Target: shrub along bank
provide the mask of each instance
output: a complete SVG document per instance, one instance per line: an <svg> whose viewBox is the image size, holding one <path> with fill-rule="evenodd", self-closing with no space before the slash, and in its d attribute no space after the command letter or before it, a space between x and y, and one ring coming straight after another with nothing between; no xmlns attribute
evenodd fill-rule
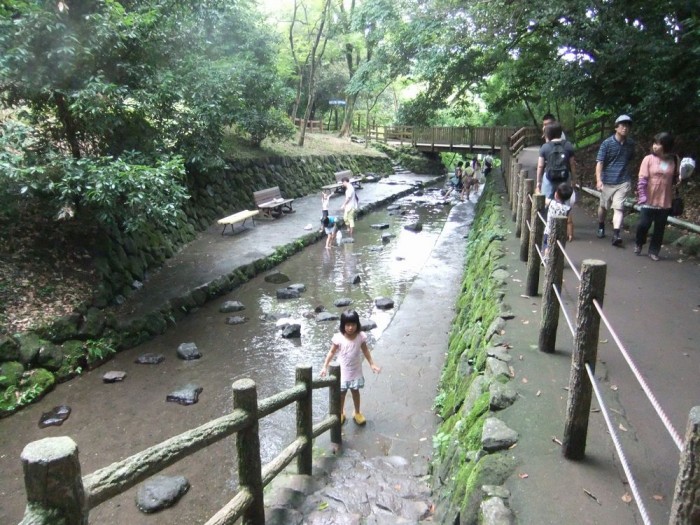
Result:
<svg viewBox="0 0 700 525"><path fill-rule="evenodd" d="M190 175L188 190L191 198L185 209L170 226L129 233L116 228L102 233L94 242L94 260L100 283L91 302L80 306L72 312L30 332L10 336L0 334L0 418L42 396L56 384L102 363L117 351L135 346L163 332L185 314L209 300L229 292L258 274L268 270L309 244L317 241L318 235L310 234L279 248L275 254L236 270L190 292L174 301L170 310L152 312L143 318L125 325L118 322L114 316L106 314L104 308L125 301L141 284L149 270L159 267L181 247L218 219L244 209L255 209L252 192L278 185L283 195L294 198L317 192L322 185L335 182L334 172L348 169L358 174L371 172L380 175L389 174L393 171L391 159L375 154L370 156L341 155L269 158L230 162L228 167L221 172Z"/></svg>
<svg viewBox="0 0 700 525"><path fill-rule="evenodd" d="M435 405L443 421L434 437L433 477L438 521L444 523L476 524L489 522L482 514L488 513L481 505L499 505L508 513L499 487L512 472L515 463L506 451L517 439L517 434L500 423L494 416L495 412L511 404L516 398L515 390L509 385L510 378L507 349L502 337L505 321L510 315L502 301L504 294L500 289L504 282L505 275L499 261L504 255L503 242L505 231L499 215L501 199L493 187L496 181L491 177L477 206L475 221L470 232L467 247L465 273L457 306L457 314L450 338L448 354L441 378Z"/></svg>

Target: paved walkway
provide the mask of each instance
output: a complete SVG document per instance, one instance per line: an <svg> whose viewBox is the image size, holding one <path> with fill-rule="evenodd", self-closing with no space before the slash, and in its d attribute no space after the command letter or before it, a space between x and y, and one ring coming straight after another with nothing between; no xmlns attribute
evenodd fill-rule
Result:
<svg viewBox="0 0 700 525"><path fill-rule="evenodd" d="M521 399L499 416L522 436L513 453L522 463L507 485L512 491L511 505L521 523L560 524L643 523L634 503L624 503L622 497L631 492L600 412L596 410L591 414L585 461L575 462L564 460L555 439L562 439L573 338L561 316L556 354L542 354L537 349L541 299L524 297L525 264L519 261L519 240L511 234L506 241L508 255L505 262L512 273L506 297L516 316L506 327L513 346L515 379ZM567 250L578 269L584 259L599 259L607 262L607 279L604 309L621 340L676 430L683 437L690 408L700 405L700 263L664 246L661 261L655 262L645 256L634 256L634 232L623 232L623 248L612 247L610 238L596 239L597 219L581 205L574 212L575 241L567 245ZM607 329L601 326L596 372L618 434L652 523L667 523L678 467L679 452L633 375ZM563 294L567 309L575 319L578 280L568 267L564 274ZM537 155L536 149L526 149L518 160L533 176ZM503 220L514 227L509 214Z"/></svg>

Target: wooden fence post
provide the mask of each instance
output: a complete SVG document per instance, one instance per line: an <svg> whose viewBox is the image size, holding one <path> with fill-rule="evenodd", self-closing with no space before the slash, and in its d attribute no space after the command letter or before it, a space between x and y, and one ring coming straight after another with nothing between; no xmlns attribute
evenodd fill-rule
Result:
<svg viewBox="0 0 700 525"><path fill-rule="evenodd" d="M535 181L528 178L524 180L523 196L521 204L521 211L519 212L520 234L521 243L520 244L520 261L527 261L528 256L529 240L531 231L528 222L530 218L532 206L532 198L535 186ZM519 223L516 220L516 225Z"/></svg>
<svg viewBox="0 0 700 525"><path fill-rule="evenodd" d="M517 178L521 168L521 164L516 162L516 158L514 157L512 158L513 164L511 168L509 180L509 202L512 208L513 201L516 197L516 193L517 189L516 187L517 183Z"/></svg>
<svg viewBox="0 0 700 525"><path fill-rule="evenodd" d="M242 519L243 525L264 525L265 521L262 476L260 452L259 427L257 412L257 392L255 382L250 379L242 379L233 383L233 401L234 409L241 409L249 415L250 423L246 428L238 432L236 436L236 446L238 458L239 485L249 491L252 497L252 503L244 512Z"/></svg>
<svg viewBox="0 0 700 525"><path fill-rule="evenodd" d="M545 195L536 193L533 197L534 201L531 207L530 220L530 233L528 250L526 284L526 295L531 297L536 296L538 292L540 271L541 260L537 251L537 248L542 246L543 236L545 226L539 216L540 213L544 212L545 204Z"/></svg>
<svg viewBox="0 0 700 525"><path fill-rule="evenodd" d="M556 337L560 308L557 298L553 290L553 286L561 289L564 263L564 256L558 246L557 241L565 245L567 217L556 217L551 231L548 235L548 243L549 247L548 260L545 265L545 278L543 288L541 306L541 322L539 336L539 350L544 352L551 353L555 352Z"/></svg>
<svg viewBox="0 0 700 525"><path fill-rule="evenodd" d="M594 372L596 362L600 323L600 316L592 301L596 300L602 306L605 289L607 264L603 261L588 259L582 262L580 287L579 288L576 329L574 348L572 355L566 418L563 438L562 453L567 459L580 459L584 458L592 393L592 386L585 367L587 363Z"/></svg>
<svg viewBox="0 0 700 525"><path fill-rule="evenodd" d="M338 445L342 445L342 432L340 420L340 416L342 407L340 405L340 365L329 365L329 374L336 379L333 384L329 389L329 414L337 416L338 420L338 423L332 427L330 432L331 442Z"/></svg>
<svg viewBox="0 0 700 525"><path fill-rule="evenodd" d="M77 445L71 438L65 436L47 438L32 442L25 446L21 454L27 500L27 509L21 524L49 525L62 522L66 525L88 525L88 510L86 505Z"/></svg>
<svg viewBox="0 0 700 525"><path fill-rule="evenodd" d="M297 458L297 470L299 474L308 475L312 475L313 446L313 417L312 402L313 398L312 379L312 367L307 365L296 366L296 384L304 384L306 391L306 395L296 403L296 433L297 437L304 437L307 441L307 445L299 454Z"/></svg>
<svg viewBox="0 0 700 525"><path fill-rule="evenodd" d="M691 409L687 425L685 437L685 444L680 459L679 471L676 483L670 516L669 525L679 525L696 524L700 518L700 471L698 467L700 460L700 406L696 406Z"/></svg>
<svg viewBox="0 0 700 525"><path fill-rule="evenodd" d="M521 195L523 191L524 185L524 181L527 176L527 171L521 169L517 175L515 182L515 189L513 202L512 207L512 221L517 221L518 212L520 208L521 200L522 199ZM519 230L517 227L517 222L516 222L516 236L519 236Z"/></svg>

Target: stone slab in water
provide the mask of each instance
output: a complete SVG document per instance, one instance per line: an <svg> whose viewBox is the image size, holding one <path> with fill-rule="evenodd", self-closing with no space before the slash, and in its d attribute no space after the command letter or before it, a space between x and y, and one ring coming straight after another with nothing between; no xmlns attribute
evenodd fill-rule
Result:
<svg viewBox="0 0 700 525"><path fill-rule="evenodd" d="M191 342L187 343L183 343L178 346L177 352L177 356L181 359L186 361L200 359L202 356L195 343Z"/></svg>
<svg viewBox="0 0 700 525"><path fill-rule="evenodd" d="M334 304L337 307L344 307L348 306L352 303L352 299L348 298L340 298L335 301Z"/></svg>
<svg viewBox="0 0 700 525"><path fill-rule="evenodd" d="M380 298L375 299L375 306L380 309L385 310L386 310L390 309L394 307L394 302L392 299L384 297L380 297Z"/></svg>
<svg viewBox="0 0 700 525"><path fill-rule="evenodd" d="M245 322L249 319L243 316L228 316L226 320L226 324L232 325L236 325L245 323Z"/></svg>
<svg viewBox="0 0 700 525"><path fill-rule="evenodd" d="M302 283L296 283L288 286L287 288L298 291L300 293L306 291L306 286Z"/></svg>
<svg viewBox="0 0 700 525"><path fill-rule="evenodd" d="M381 237L382 242L385 243L389 242L393 237L394 239L394 234L390 233L383 233Z"/></svg>
<svg viewBox="0 0 700 525"><path fill-rule="evenodd" d="M405 225L404 228L405 230L412 231L417 233L422 231L423 225L419 222L415 223L413 223Z"/></svg>
<svg viewBox="0 0 700 525"><path fill-rule="evenodd" d="M165 356L161 354L151 353L146 353L141 355L136 358L135 363L140 364L159 364L165 360Z"/></svg>
<svg viewBox="0 0 700 525"><path fill-rule="evenodd" d="M219 310L222 313L231 313L240 311L245 309L245 306L241 302L237 301L225 301L221 306Z"/></svg>
<svg viewBox="0 0 700 525"><path fill-rule="evenodd" d="M377 323L371 319L362 319L361 317L360 322L361 326L361 330L366 332L375 328L377 328Z"/></svg>
<svg viewBox="0 0 700 525"><path fill-rule="evenodd" d="M276 295L277 299L285 300L288 299L296 299L300 297L299 291L289 288L282 288L276 290Z"/></svg>
<svg viewBox="0 0 700 525"><path fill-rule="evenodd" d="M43 413L38 424L39 428L45 428L51 426L59 426L70 417L71 409L68 405L61 405L55 407L48 412Z"/></svg>
<svg viewBox="0 0 700 525"><path fill-rule="evenodd" d="M111 383L120 382L124 380L127 374L123 371L110 371L105 373L102 377L104 383Z"/></svg>
<svg viewBox="0 0 700 525"><path fill-rule="evenodd" d="M340 318L339 314L328 312L320 312L316 317L316 321L320 322L331 321L339 320Z"/></svg>
<svg viewBox="0 0 700 525"><path fill-rule="evenodd" d="M283 338L301 338L301 324L291 323L293 324L288 324L282 328L281 334Z"/></svg>
<svg viewBox="0 0 700 525"><path fill-rule="evenodd" d="M373 224L372 223L371 228L380 230L385 229L387 229L391 226L387 223L379 223L377 224Z"/></svg>
<svg viewBox="0 0 700 525"><path fill-rule="evenodd" d="M199 394L203 391L203 387L193 384L189 384L171 393L166 396L166 402L174 402L186 406L198 403Z"/></svg>
<svg viewBox="0 0 700 525"><path fill-rule="evenodd" d="M159 475L149 479L140 486L137 492L136 499L136 505L143 513L153 513L169 507L177 503L182 496L189 490L190 486L189 481L183 476L165 476Z"/></svg>
<svg viewBox="0 0 700 525"><path fill-rule="evenodd" d="M290 278L286 275L280 272L275 272L265 276L264 280L269 283L278 284L282 284L286 282L289 282Z"/></svg>

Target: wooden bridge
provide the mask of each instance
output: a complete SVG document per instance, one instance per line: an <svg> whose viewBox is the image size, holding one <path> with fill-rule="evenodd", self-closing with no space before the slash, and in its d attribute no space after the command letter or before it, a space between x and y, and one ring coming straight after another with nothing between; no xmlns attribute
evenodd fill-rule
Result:
<svg viewBox="0 0 700 525"><path fill-rule="evenodd" d="M367 133L368 139L392 144L409 145L423 152L442 152L451 151L481 153L488 152L499 152L505 145L512 152L518 152L524 147L542 144L542 130L536 127L523 127L503 126L481 127L477 126L459 127L378 126L371 126ZM577 124L574 129L566 130L568 139L580 147L602 140L611 129L609 116L602 116Z"/></svg>

